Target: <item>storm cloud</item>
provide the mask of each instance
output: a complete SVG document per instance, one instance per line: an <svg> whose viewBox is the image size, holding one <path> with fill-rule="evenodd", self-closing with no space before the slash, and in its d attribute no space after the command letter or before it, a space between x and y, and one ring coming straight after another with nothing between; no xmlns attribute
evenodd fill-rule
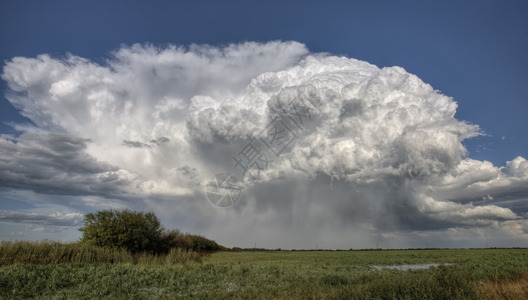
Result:
<svg viewBox="0 0 528 300"><path fill-rule="evenodd" d="M41 193L115 199L142 198L147 207L159 213L167 227L174 225L205 234L228 246L251 246L255 242L264 247L309 248L317 243L332 248L371 247L377 243L390 247L424 246L429 240L443 241L441 246L484 246L482 241L518 246L527 243L526 200L528 196L528 163L524 157L513 158L504 167L472 159L462 142L482 134L478 126L455 118L458 103L400 67L379 68L364 61L322 53L310 53L304 45L296 42L248 43L222 47L200 45L161 48L150 45L122 46L103 65L72 55L57 59L44 54L34 58L17 57L6 63L2 76L9 86L7 99L35 125L14 124L21 136L2 136L0 152L0 186L7 189L23 189ZM245 185L239 201L231 207L219 208L209 203L204 192L205 185L212 176L221 172L234 173Z"/></svg>

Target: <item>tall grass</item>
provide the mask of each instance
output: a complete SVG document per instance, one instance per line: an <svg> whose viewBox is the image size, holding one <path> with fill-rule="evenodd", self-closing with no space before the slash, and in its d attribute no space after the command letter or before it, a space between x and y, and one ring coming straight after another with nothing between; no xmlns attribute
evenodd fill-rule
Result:
<svg viewBox="0 0 528 300"><path fill-rule="evenodd" d="M166 255L155 255L143 253L133 254L122 248L107 248L84 244L79 242L66 244L57 242L44 241L40 242L16 241L18 242L0 242L0 266L18 264L53 264L76 263L112 263L145 264L181 264L200 261L200 255L194 252L180 249L173 249Z"/></svg>
<svg viewBox="0 0 528 300"><path fill-rule="evenodd" d="M327 251L219 252L202 258L202 264L183 264L171 263L172 258L179 262L192 258L195 254L176 249L164 257L143 255L133 256L133 263L101 263L14 264L0 266L0 298L17 299L26 298L69 299L240 299L528 299L528 249L372 251ZM413 263L451 263L447 265L418 270L406 271L373 268L374 265L412 264Z"/></svg>

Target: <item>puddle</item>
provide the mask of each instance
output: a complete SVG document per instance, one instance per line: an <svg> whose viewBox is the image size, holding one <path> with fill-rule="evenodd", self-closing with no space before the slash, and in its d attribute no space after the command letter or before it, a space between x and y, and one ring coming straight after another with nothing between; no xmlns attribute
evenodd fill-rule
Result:
<svg viewBox="0 0 528 300"><path fill-rule="evenodd" d="M371 267L377 270L386 269L394 269L398 270L403 271L413 270L428 269L431 267L436 267L442 265L451 265L449 264L429 263L431 264L412 264L392 265L382 266L376 265Z"/></svg>

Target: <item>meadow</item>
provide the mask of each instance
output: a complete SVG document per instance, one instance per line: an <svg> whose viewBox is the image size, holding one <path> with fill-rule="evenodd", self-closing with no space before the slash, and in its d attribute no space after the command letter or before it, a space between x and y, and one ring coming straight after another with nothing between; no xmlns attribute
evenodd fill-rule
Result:
<svg viewBox="0 0 528 300"><path fill-rule="evenodd" d="M190 252L172 252L164 256L134 255L110 249L83 249L82 245L71 244L64 247L56 243L47 243L48 250L42 244L20 243L0 244L0 297L7 299L39 298L44 299L183 299L191 298L200 299L528 299L528 249L391 250L367 251L257 251L219 252L203 256ZM445 264L424 269L405 271L388 268L377 269L373 266L389 266L405 264L425 264L429 263ZM84 256L77 254L83 250Z"/></svg>

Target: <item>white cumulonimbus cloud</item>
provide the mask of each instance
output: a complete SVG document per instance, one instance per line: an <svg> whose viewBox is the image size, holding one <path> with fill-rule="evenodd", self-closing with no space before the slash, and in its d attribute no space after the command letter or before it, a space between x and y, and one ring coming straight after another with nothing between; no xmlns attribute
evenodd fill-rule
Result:
<svg viewBox="0 0 528 300"><path fill-rule="evenodd" d="M22 134L18 137L2 135L0 152L0 183L4 188L32 190L39 193L118 199L143 198L150 208L158 211L167 219L176 218L190 230L197 229L231 245L257 238L271 247L307 247L315 240L341 247L368 245L375 239L401 246L446 232L456 241L456 232L465 237L472 235L470 228L483 228L497 235L505 233L513 242L526 240L525 207L521 204L528 196L528 162L519 156L502 167L469 158L462 141L480 134L478 126L455 119L456 102L400 67L379 68L369 63L349 58L309 52L304 45L296 42L242 43L223 47L201 46L160 48L150 45L136 45L119 48L104 66L71 54L61 59L43 55L34 58L17 57L6 63L2 76L10 88L6 98L35 125L12 124ZM205 182L215 173L232 172L246 183L242 199L234 207L219 210L208 204L203 191ZM390 237L407 239L398 243Z"/></svg>

